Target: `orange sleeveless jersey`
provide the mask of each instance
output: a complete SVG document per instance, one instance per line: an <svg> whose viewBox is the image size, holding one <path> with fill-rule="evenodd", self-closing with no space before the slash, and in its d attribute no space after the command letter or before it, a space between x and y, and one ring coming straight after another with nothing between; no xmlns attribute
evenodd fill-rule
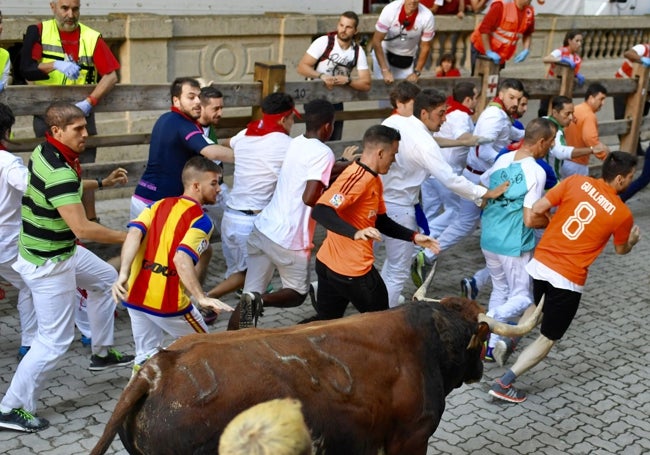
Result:
<svg viewBox="0 0 650 455"><path fill-rule="evenodd" d="M377 215L386 213L383 197L383 186L380 177L356 162L345 169L328 190L322 194L317 203L329 206L336 210L339 217L354 226L358 230L375 226ZM328 230L326 238L317 254L317 258L329 268L335 272L346 276L362 276L370 270L374 262L373 245L372 240L355 240L335 233Z"/></svg>
<svg viewBox="0 0 650 455"><path fill-rule="evenodd" d="M572 282L582 286L586 281L589 267L603 250L612 234L615 246L627 243L633 223L633 216L627 205L623 203L612 187L606 184L603 180L585 176L573 175L563 180L545 195L552 205L558 207L535 250L534 258Z"/></svg>

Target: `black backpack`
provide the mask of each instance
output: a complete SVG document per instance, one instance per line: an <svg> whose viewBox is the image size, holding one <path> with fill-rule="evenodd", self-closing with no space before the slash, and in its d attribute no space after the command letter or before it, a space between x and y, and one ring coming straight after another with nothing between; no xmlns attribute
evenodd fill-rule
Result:
<svg viewBox="0 0 650 455"><path fill-rule="evenodd" d="M327 33L328 41L326 48L324 52L316 62L314 66L315 70L319 63L329 58L329 56L334 46L334 43L337 35L337 31L334 31ZM350 71L356 66L358 58L359 50L359 45L353 40L352 45L354 49L354 56L353 60L349 64L340 66L346 66Z"/></svg>

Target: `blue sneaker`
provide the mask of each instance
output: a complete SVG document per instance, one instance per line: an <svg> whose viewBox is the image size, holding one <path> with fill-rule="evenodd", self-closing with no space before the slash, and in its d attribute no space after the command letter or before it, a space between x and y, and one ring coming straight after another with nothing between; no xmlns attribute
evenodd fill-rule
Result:
<svg viewBox="0 0 650 455"><path fill-rule="evenodd" d="M92 343L92 339L90 337L86 337L86 336L82 334L80 340L81 344L86 347L91 346Z"/></svg>
<svg viewBox="0 0 650 455"><path fill-rule="evenodd" d="M461 292L461 296L474 300L477 298L479 291L474 277L466 277L460 280L460 284Z"/></svg>
<svg viewBox="0 0 650 455"><path fill-rule="evenodd" d="M18 361L20 362L30 349L31 346L21 346L19 349L17 357Z"/></svg>

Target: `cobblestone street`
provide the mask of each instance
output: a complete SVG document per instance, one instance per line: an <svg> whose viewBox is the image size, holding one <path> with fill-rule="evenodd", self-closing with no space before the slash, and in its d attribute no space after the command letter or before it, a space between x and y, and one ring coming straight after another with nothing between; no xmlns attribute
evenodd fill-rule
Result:
<svg viewBox="0 0 650 455"><path fill-rule="evenodd" d="M629 202L642 232L642 240L628 256L616 256L611 243L592 268L578 315L569 331L543 363L520 378L517 385L530 395L522 405L492 401L487 392L492 381L504 370L493 364L486 365L484 377L480 383L462 386L449 396L441 424L430 441L429 454L465 455L568 454L644 454L650 452L650 351L648 344L650 309L646 295L650 270L650 193L647 189ZM87 453L98 439L130 374L129 368L96 372L88 371L90 351L76 340L50 380L41 398L38 414L51 422L50 429L34 434L0 430L0 452L14 455ZM435 279L428 296L457 295L459 279L483 265L477 234L441 257ZM20 344L15 291L2 282L6 294L0 302L0 392L4 395L17 364L16 355ZM307 300L301 307L283 310L268 308L260 322L260 327L275 327L293 324L314 312ZM98 211L103 224L118 228L125 225L128 209L128 199L98 202ZM133 344L127 312L120 308L116 324L116 348L133 354ZM209 276L209 286L219 281L224 266L217 243ZM108 453L126 454L118 437ZM226 320L220 320L211 330L225 331ZM483 305L487 303L488 291L483 291L478 299ZM521 342L526 346L538 332L534 331ZM410 296L415 289L410 283L406 293ZM233 304L237 302L231 297L223 300Z"/></svg>

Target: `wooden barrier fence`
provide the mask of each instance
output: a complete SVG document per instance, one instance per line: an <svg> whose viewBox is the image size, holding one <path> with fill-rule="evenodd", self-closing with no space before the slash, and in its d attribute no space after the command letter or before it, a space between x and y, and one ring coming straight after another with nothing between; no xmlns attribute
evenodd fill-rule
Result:
<svg viewBox="0 0 650 455"><path fill-rule="evenodd" d="M390 113L389 109L372 108L354 109L354 105L362 102L386 100L391 89L380 81L375 80L369 92L358 92L346 87L338 87L333 90L326 89L321 81L285 82L285 65L270 63L256 63L253 83L222 83L217 86L224 94L224 103L228 108L239 107L251 108L251 116L257 119L261 114L260 107L261 101L266 95L278 91L284 91L293 96L298 105L317 98L325 98L333 102L346 102L346 111L336 113L338 120L365 120L386 118ZM637 64L633 79L598 79L608 90L609 95L627 94L625 120L600 121L599 128L601 136L621 135L620 149L628 152L635 151L640 131L650 131L650 120L643 118L642 114L647 92L650 69ZM170 104L169 85L135 85L119 84L94 108L97 113L111 113L149 111L168 111ZM41 86L9 86L0 96L0 102L9 105L16 116L30 116L43 113L48 105L54 100L74 102L84 98L91 90L84 86L51 87ZM498 66L486 59L480 59L477 63L477 77L453 78L421 78L418 84L424 88L433 88L449 93L457 82L463 80L472 81L482 90L477 112L481 112L491 97L495 95L499 74ZM554 79L520 78L533 100L556 95L583 97L587 85L596 80L587 80L582 87L574 87L574 73L570 67L558 65L558 77ZM146 160L134 160L116 163L104 162L84 165L84 178L104 177L118 164L129 171L131 187L137 184L146 164ZM100 135L89 138L88 146L115 147L149 144L150 133L130 134ZM243 128L251 118L250 116L224 117L219 122L219 137L230 137ZM11 147L13 152L30 152L42 139L36 138L15 140ZM329 143L337 154L346 146L360 141L337 141Z"/></svg>

